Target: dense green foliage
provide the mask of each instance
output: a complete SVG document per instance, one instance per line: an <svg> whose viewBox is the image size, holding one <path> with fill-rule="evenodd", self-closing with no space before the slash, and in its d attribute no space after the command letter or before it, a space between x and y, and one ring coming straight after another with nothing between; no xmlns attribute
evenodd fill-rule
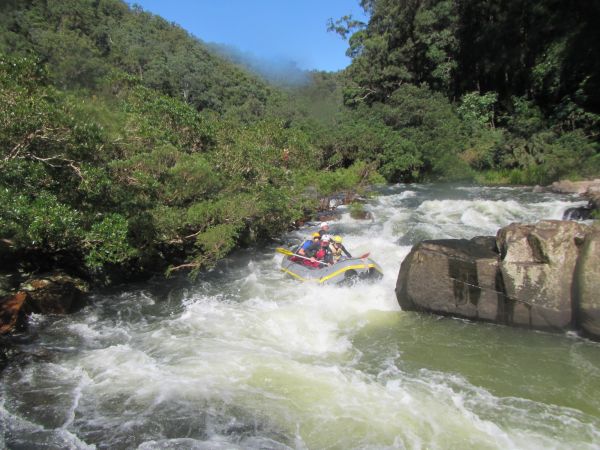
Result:
<svg viewBox="0 0 600 450"><path fill-rule="evenodd" d="M354 59L347 71L343 94L346 104L357 111L367 108L366 116L378 115L383 123L401 136L402 145L394 145L394 151L380 153L383 173L391 180L407 178L407 162L421 177L480 179L519 183L545 183L562 176L575 177L597 175L600 171L598 148L600 125L600 49L595 43L600 41L600 6L595 2L528 1L450 0L362 0L361 4L371 17L366 25L346 16L329 28L349 37L349 54Z"/></svg>
<svg viewBox="0 0 600 450"><path fill-rule="evenodd" d="M209 111L201 113L190 105L144 86L139 80L128 75L111 73L97 82L99 87L94 96L56 90L41 66L32 59L3 57L0 61L0 105L2 158L0 162L0 224L3 239L9 239L15 248L47 254L67 253L83 262L91 274L114 264L138 267L143 261L164 255L176 267L197 269L210 266L242 242L276 235L313 210L316 204L313 193L328 194L371 182L364 165L317 176L322 160L317 149L300 129L284 127L281 119L262 117L249 126Z"/></svg>
<svg viewBox="0 0 600 450"><path fill-rule="evenodd" d="M158 269L200 269L210 267L234 248L272 237L314 212L321 197L386 181L469 180L490 183L546 183L562 176L580 177L599 174L600 88L596 22L600 14L594 2L454 0L362 0L370 19L367 25L345 17L330 28L349 38L351 66L344 72L303 74L309 83L277 88L244 68L213 53L206 45L176 26L119 0L6 0L0 3L0 236L24 265L70 261L85 274L101 277Z"/></svg>

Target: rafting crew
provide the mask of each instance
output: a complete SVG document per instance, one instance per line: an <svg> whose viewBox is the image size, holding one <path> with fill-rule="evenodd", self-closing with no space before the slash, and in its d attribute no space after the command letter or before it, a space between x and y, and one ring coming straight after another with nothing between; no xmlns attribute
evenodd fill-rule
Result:
<svg viewBox="0 0 600 450"><path fill-rule="evenodd" d="M338 235L332 236L326 233L330 228L327 222L321 223L319 231L312 234L310 239L305 240L303 244L297 249L296 254L300 257L292 257L291 259L296 262L307 266L316 268L325 265L331 265L340 261L343 257L352 258L352 256L342 243L343 241L342 237Z"/></svg>
<svg viewBox="0 0 600 450"><path fill-rule="evenodd" d="M303 264L309 266L317 268L323 265L332 265L334 261L333 260L333 254L330 248L330 235L323 235L319 242L320 247L309 260L304 260Z"/></svg>
<svg viewBox="0 0 600 450"><path fill-rule="evenodd" d="M351 254L344 246L342 237L339 235L332 236L329 234L330 226L328 222L322 222L319 226L319 231L312 233L310 238L305 240L296 251L297 256L292 256L291 260L297 263L316 268L326 265L331 265L336 263L345 258L353 258Z"/></svg>

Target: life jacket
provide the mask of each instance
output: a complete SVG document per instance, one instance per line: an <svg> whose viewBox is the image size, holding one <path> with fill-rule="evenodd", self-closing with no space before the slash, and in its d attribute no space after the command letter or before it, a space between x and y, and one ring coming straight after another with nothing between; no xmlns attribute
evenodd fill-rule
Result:
<svg viewBox="0 0 600 450"><path fill-rule="evenodd" d="M306 249L305 248L305 246L308 247L308 243L312 241L308 240L303 241L296 249L295 252L297 254L299 254L300 250Z"/></svg>
<svg viewBox="0 0 600 450"><path fill-rule="evenodd" d="M321 265L318 261L314 261L314 262L308 259L302 259L302 261L301 263L306 266L316 268L320 267Z"/></svg>
<svg viewBox="0 0 600 450"><path fill-rule="evenodd" d="M329 248L333 256L333 260L334 262L338 262L340 259L342 255L343 251L341 246L338 248L337 249L335 245L330 245L330 247Z"/></svg>
<svg viewBox="0 0 600 450"><path fill-rule="evenodd" d="M325 247L321 247L315 254L315 259L319 260L323 260L327 254L327 251Z"/></svg>

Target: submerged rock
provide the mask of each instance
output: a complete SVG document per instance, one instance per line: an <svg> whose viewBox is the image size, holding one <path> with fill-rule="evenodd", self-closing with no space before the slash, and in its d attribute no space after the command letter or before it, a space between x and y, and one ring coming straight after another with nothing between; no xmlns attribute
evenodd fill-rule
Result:
<svg viewBox="0 0 600 450"><path fill-rule="evenodd" d="M600 229L569 221L542 221L534 225L512 224L499 230L497 237L483 237L466 240L446 240L424 241L416 245L402 263L396 287L397 300L403 309L429 312L543 330L581 330L592 337L600 339Z"/></svg>

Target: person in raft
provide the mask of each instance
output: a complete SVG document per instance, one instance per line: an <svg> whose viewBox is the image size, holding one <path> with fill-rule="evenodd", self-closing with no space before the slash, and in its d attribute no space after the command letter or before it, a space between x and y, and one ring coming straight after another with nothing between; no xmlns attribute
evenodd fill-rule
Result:
<svg viewBox="0 0 600 450"><path fill-rule="evenodd" d="M320 248L316 252L313 257L311 257L310 261L306 260L304 262L305 265L317 268L323 265L333 265L333 257L329 246L330 242L330 235L323 235L320 241Z"/></svg>
<svg viewBox="0 0 600 450"><path fill-rule="evenodd" d="M352 258L352 256L347 250L342 243L342 237L336 234L331 240L330 251L331 251L333 263L337 263L341 258L344 253L348 258Z"/></svg>
<svg viewBox="0 0 600 450"><path fill-rule="evenodd" d="M330 227L328 223L329 222L323 222L320 224L320 228L318 232L321 238L324 235L329 234Z"/></svg>
<svg viewBox="0 0 600 450"><path fill-rule="evenodd" d="M312 234L311 239L307 239L302 245L297 252L300 255L306 257L311 257L319 250L320 246L320 241L321 235L317 232Z"/></svg>

